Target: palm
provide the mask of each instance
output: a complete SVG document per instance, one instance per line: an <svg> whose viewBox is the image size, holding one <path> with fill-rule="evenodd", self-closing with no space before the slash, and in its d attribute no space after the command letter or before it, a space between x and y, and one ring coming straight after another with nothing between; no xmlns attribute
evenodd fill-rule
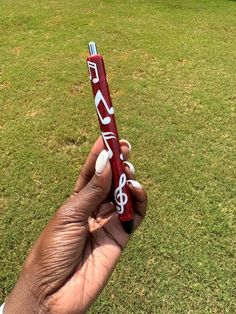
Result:
<svg viewBox="0 0 236 314"><path fill-rule="evenodd" d="M87 240L82 251L80 256L78 258L79 262L76 269L70 278L51 298L50 302L56 313L84 313L91 303L99 294L116 266L123 248L130 237L123 231L118 218L111 204L103 204L98 211L95 218L89 218L89 231L87 231ZM80 230L83 231L75 236L79 238L84 237L84 230ZM76 299L74 296L76 291Z"/></svg>

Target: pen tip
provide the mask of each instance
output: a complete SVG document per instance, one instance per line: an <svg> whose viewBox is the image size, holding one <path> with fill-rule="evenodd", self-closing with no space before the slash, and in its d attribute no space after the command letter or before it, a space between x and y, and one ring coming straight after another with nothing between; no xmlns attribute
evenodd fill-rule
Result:
<svg viewBox="0 0 236 314"><path fill-rule="evenodd" d="M131 221L126 221L122 222L124 221L121 222L124 230L125 230L126 233L131 234L133 229L133 220L129 220Z"/></svg>

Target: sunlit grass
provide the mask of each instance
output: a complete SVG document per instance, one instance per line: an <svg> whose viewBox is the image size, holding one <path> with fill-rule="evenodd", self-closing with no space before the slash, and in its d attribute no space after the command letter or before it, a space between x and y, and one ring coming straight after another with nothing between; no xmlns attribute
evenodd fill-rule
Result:
<svg viewBox="0 0 236 314"><path fill-rule="evenodd" d="M29 249L52 214L69 194L80 168L99 133L85 61L88 41L96 40L100 52L104 55L121 137L129 140L133 147L132 161L136 167L138 180L146 187L149 197L149 209L145 222L133 238L109 284L90 311L94 313L236 313L235 293L236 281L235 271L236 147L236 74L235 70L236 50L236 1L186 1L84 1L0 1L0 95L1 99L0 124L1 166L0 227L1 237L0 294L2 301L13 286L20 271L22 263Z"/></svg>

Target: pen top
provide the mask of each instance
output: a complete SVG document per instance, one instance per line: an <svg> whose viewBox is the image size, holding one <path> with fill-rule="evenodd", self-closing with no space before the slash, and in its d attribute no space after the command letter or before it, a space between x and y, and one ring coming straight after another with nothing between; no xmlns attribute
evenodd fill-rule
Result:
<svg viewBox="0 0 236 314"><path fill-rule="evenodd" d="M97 50L96 43L91 41L92 42L89 42L88 46L90 55L96 55L97 54Z"/></svg>

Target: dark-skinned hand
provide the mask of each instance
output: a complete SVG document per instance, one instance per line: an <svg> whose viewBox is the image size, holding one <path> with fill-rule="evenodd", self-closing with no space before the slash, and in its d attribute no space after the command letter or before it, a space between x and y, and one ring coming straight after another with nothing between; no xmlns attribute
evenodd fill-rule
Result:
<svg viewBox="0 0 236 314"><path fill-rule="evenodd" d="M111 190L112 174L107 152L100 137L94 145L82 169L70 198L58 209L41 234L28 255L19 278L13 290L7 298L4 308L4 314L31 314L35 313L66 314L74 314L85 313L101 292L115 268L123 250L129 240L130 236L123 229L116 213L114 205L109 198ZM127 160L129 156L130 146L127 141L121 140L120 145L125 160L125 169L134 205L134 230L139 226L145 215L147 203L147 196L141 185L134 179L134 168Z"/></svg>

